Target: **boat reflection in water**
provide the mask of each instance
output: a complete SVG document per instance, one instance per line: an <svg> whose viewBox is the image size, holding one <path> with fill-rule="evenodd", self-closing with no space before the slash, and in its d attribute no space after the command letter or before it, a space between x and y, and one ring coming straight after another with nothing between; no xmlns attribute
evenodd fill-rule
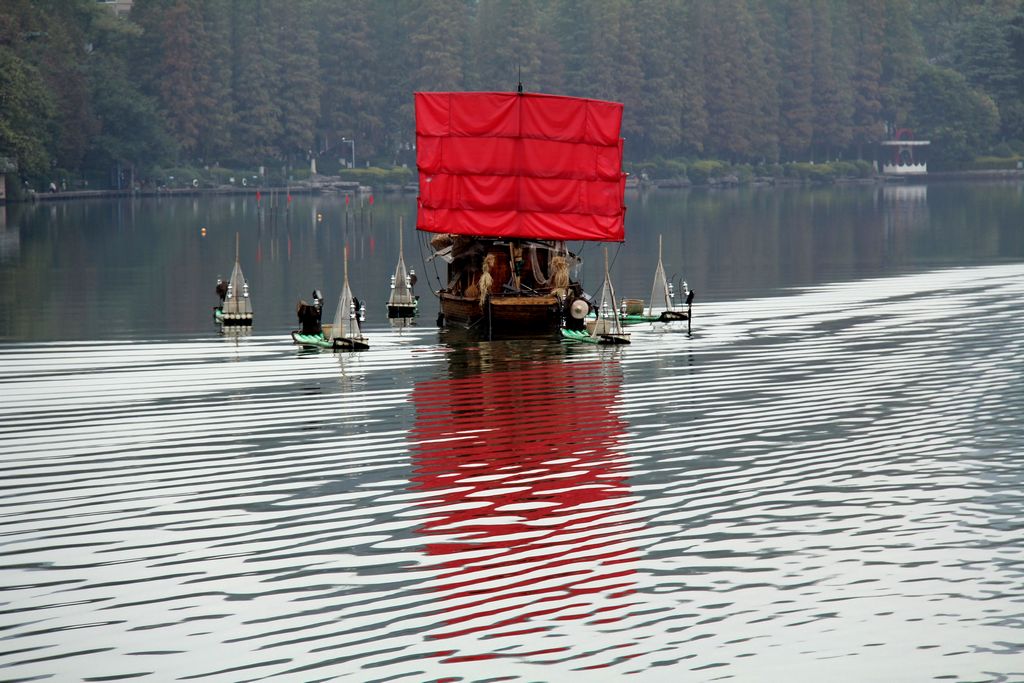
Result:
<svg viewBox="0 0 1024 683"><path fill-rule="evenodd" d="M520 348L507 360L492 357L511 347L488 343L479 348L455 349L449 358L453 377L415 386L414 491L432 493L424 498L428 521L419 528L438 573L433 584L442 618L425 637L439 647L433 655L446 665L514 657L518 665L572 663L570 668L600 668L631 657L632 644L618 620L631 608L637 551L630 541L639 527L628 496L626 457L617 450L617 440L627 426L615 413L622 373L615 358L577 362L561 358L534 361Z"/></svg>

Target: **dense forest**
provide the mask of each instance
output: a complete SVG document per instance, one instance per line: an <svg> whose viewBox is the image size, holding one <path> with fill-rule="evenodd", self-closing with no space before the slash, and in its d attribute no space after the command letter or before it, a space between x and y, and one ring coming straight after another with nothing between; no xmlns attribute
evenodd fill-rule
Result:
<svg viewBox="0 0 1024 683"><path fill-rule="evenodd" d="M1024 152L1024 0L186 0L135 0L130 13L121 17L97 0L4 0L0 20L0 162L35 184L55 177L110 177L110 169L130 169L138 179L171 167L309 169L311 156L325 168L356 158L356 165L395 166L413 163L413 92L417 90L513 90L520 78L527 90L618 100L626 104L623 128L628 161L675 160L682 166L708 160L751 165L876 158L878 142L902 127L932 141L931 162L949 167L984 154L1008 157Z"/></svg>

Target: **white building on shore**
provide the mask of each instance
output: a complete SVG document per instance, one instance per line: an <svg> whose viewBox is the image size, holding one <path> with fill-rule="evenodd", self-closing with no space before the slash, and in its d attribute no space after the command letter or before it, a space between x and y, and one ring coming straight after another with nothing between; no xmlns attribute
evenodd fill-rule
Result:
<svg viewBox="0 0 1024 683"><path fill-rule="evenodd" d="M898 129L893 140L887 140L880 143L884 151L882 162L882 175L899 176L915 176L927 174L927 151L930 141L912 139L912 132L908 129Z"/></svg>

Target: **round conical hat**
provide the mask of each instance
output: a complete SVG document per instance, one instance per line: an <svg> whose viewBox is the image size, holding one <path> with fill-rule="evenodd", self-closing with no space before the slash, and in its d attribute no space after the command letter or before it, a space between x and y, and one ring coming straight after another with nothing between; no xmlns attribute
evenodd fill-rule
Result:
<svg viewBox="0 0 1024 683"><path fill-rule="evenodd" d="M570 315L577 320L583 320L589 311L589 305L583 299L577 299L570 305Z"/></svg>

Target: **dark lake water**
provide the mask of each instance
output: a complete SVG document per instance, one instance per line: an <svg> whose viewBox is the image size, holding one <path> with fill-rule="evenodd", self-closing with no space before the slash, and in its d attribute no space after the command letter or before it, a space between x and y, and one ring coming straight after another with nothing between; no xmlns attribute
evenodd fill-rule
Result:
<svg viewBox="0 0 1024 683"><path fill-rule="evenodd" d="M424 261L413 225L415 198L383 197L348 211L339 197L296 197L287 211L245 197L53 203L0 209L0 680L575 681L1023 681L1024 669L1024 207L1021 184L947 184L631 194L625 246L610 248L618 294L646 299L662 234L666 271L697 290L692 331L635 327L631 346L608 349L548 340L484 341L434 327L433 265ZM290 344L295 301L319 286L333 311L346 245L353 289L366 303L370 351L358 354L305 353ZM237 231L256 314L251 336L221 337L211 321L215 278L230 274ZM399 216L404 217L406 261L417 270L423 306L416 326L392 328L383 310L398 251ZM597 290L602 250L584 245L584 283Z"/></svg>

